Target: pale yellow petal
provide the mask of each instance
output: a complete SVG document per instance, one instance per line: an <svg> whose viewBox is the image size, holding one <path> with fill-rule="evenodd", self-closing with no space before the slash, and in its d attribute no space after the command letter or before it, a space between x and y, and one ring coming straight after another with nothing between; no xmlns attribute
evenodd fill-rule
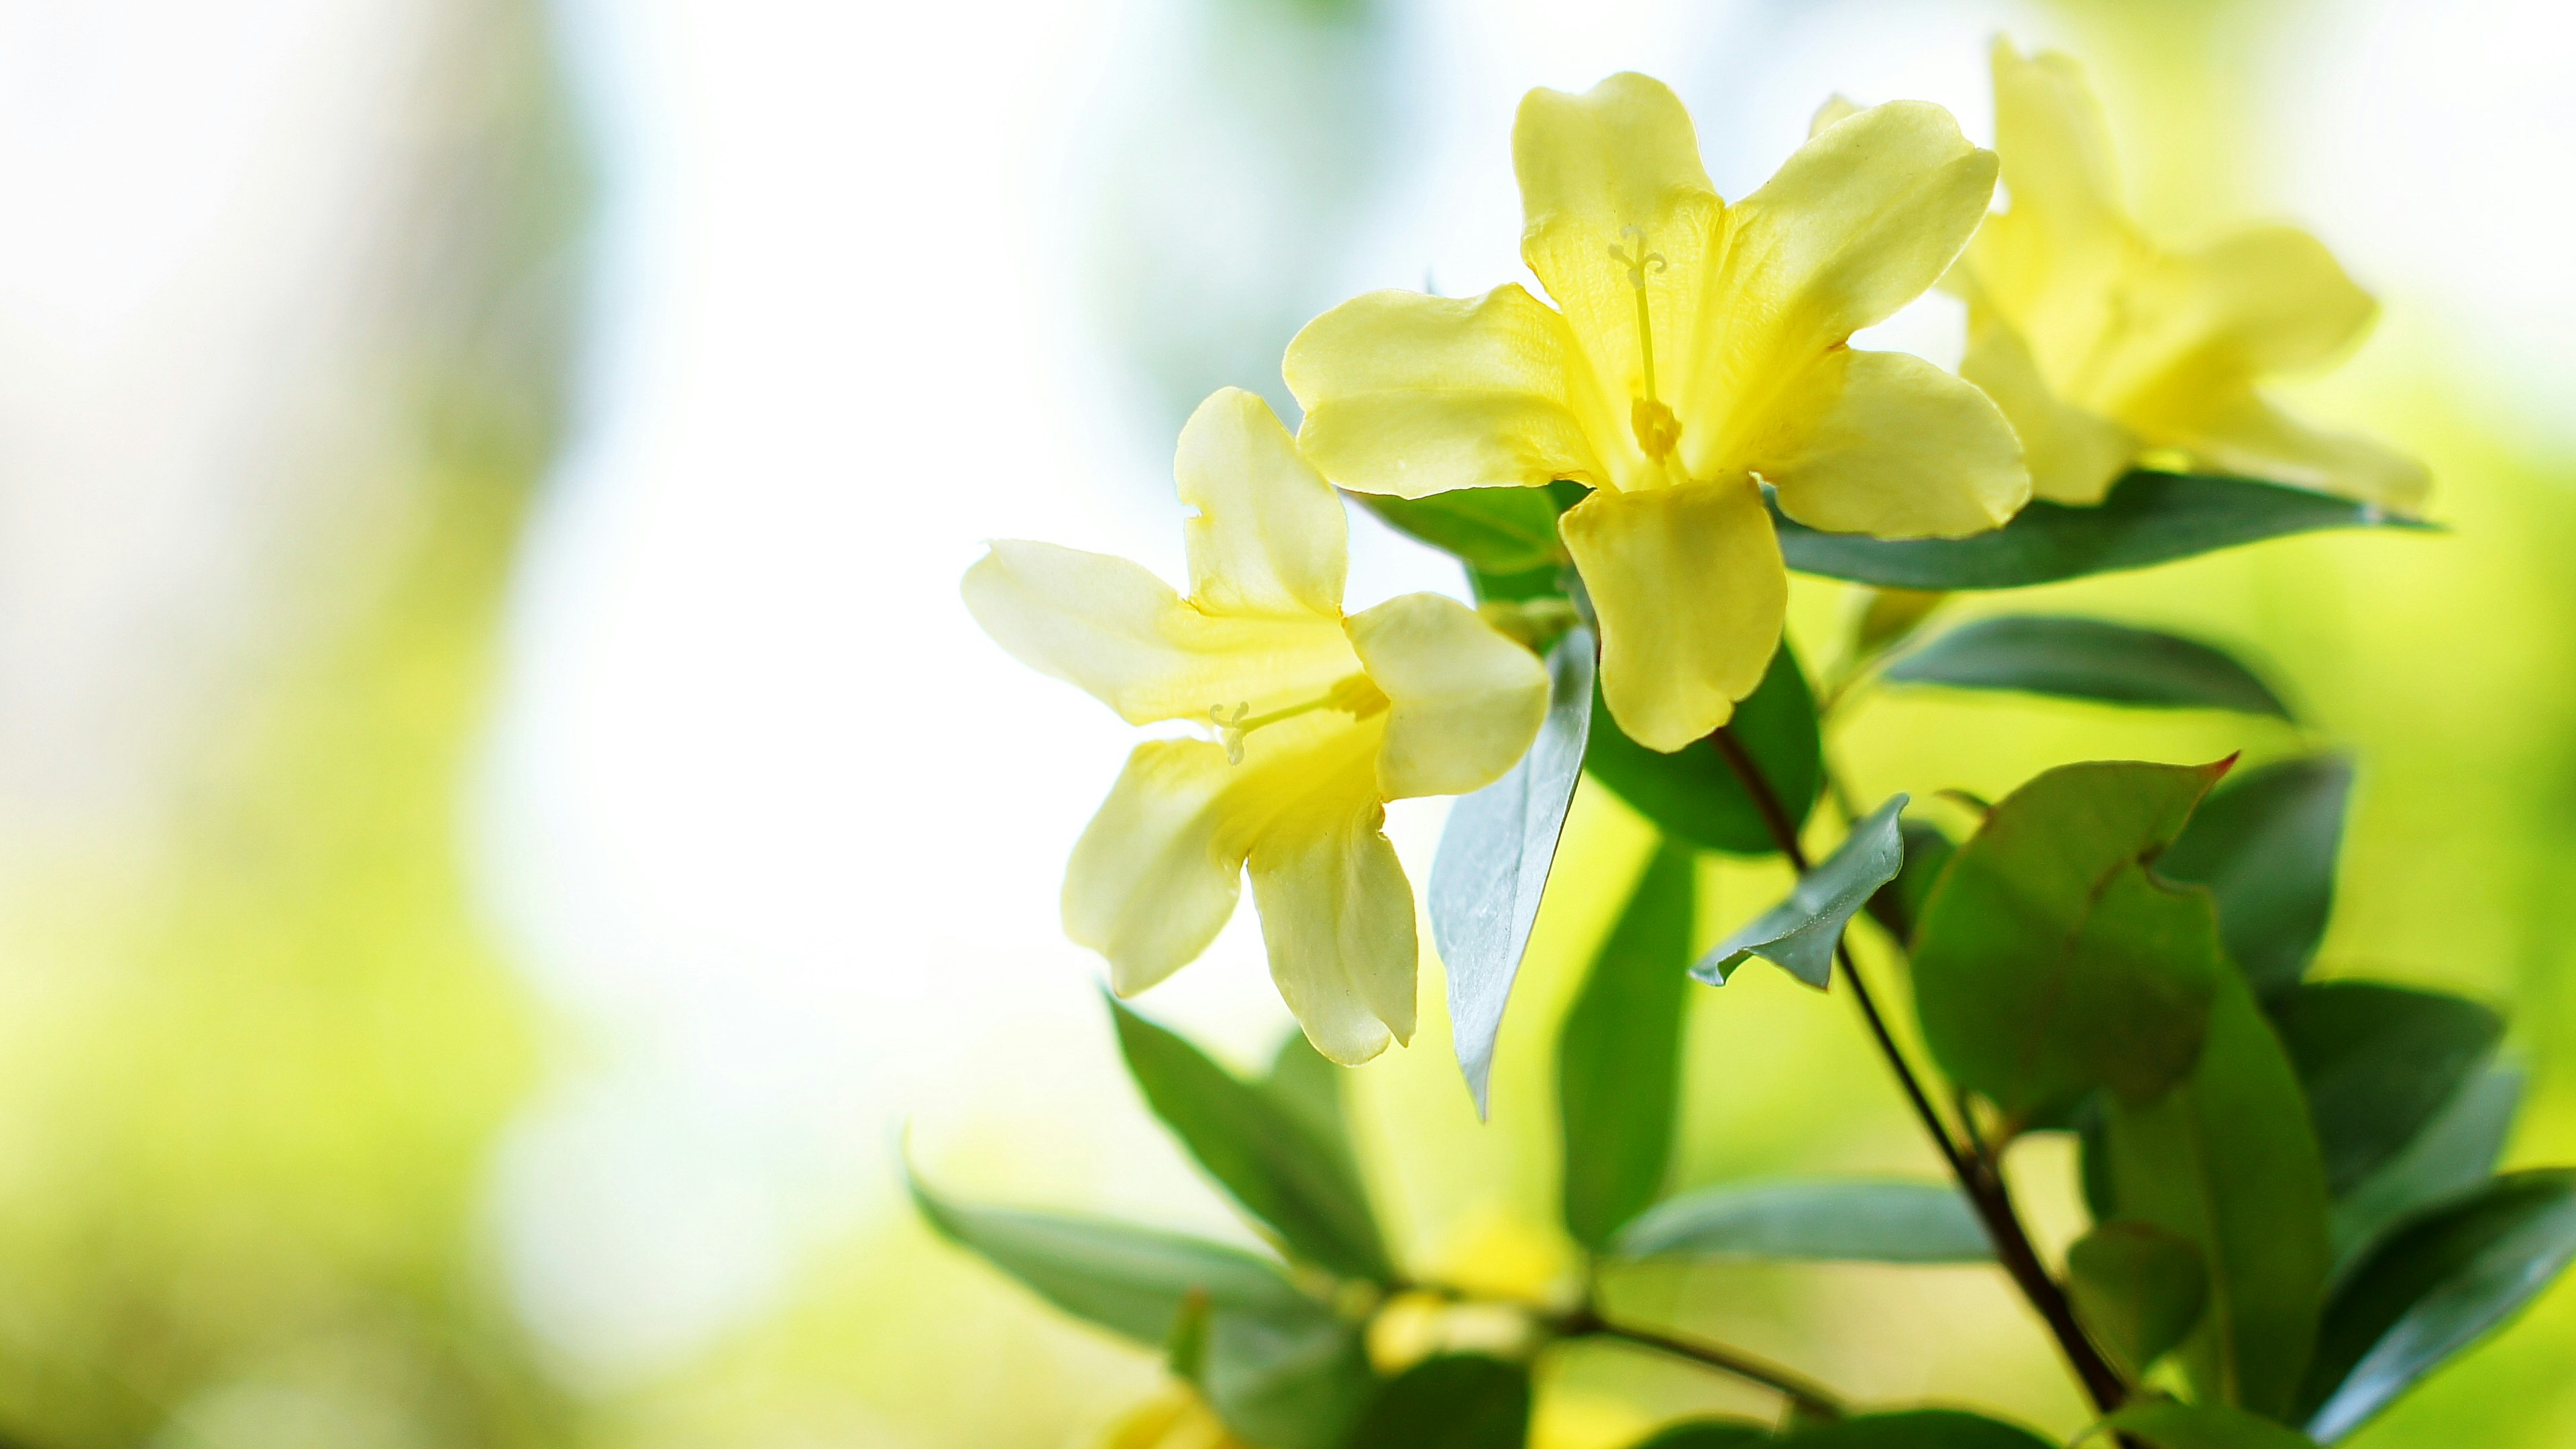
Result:
<svg viewBox="0 0 2576 1449"><path fill-rule="evenodd" d="M1328 797L1265 830L1250 856L1250 871L1274 982L1316 1049L1337 1062L1356 1066L1380 1053L1390 1037L1408 1041L1415 1025L1415 981L1418 954L1412 893L1392 846L1382 832L1384 809L1363 789L1354 803L1334 809Z"/></svg>
<svg viewBox="0 0 2576 1449"><path fill-rule="evenodd" d="M1041 543L1005 539L968 571L961 589L970 612L989 635L1023 663L1082 687L1136 725L1174 718L1205 723L1210 707L1244 705L1256 714L1312 696L1359 668L1337 619L1317 616L1218 617L1194 608L1149 571L1127 560Z"/></svg>
<svg viewBox="0 0 2576 1449"><path fill-rule="evenodd" d="M1518 111L1513 136L1514 161L1528 229L1535 230L1563 221L1575 221L1616 239L1622 226L1644 223L1662 211L1676 193L1715 191L1701 162L1693 123L1678 97L1661 82L1633 72L1610 76L1580 96L1543 88L1527 93Z"/></svg>
<svg viewBox="0 0 2576 1449"><path fill-rule="evenodd" d="M1179 440L1174 468L1181 500L1198 511L1185 527L1193 603L1217 613L1309 614L1338 618L1346 569L1347 521L1339 496L1305 458L1263 398L1228 387L1207 398L1187 421Z"/></svg>
<svg viewBox="0 0 2576 1449"><path fill-rule="evenodd" d="M2376 316L2376 302L2352 280L2321 241L2295 227L2275 226L2245 230L2179 259L2193 283L2192 319L2207 338L2195 352L2225 360L2249 373L2279 373L2311 369L2337 359L2354 344Z"/></svg>
<svg viewBox="0 0 2576 1449"><path fill-rule="evenodd" d="M1777 488L1781 510L1814 528L1891 538L1952 537L1989 530L2009 520L2028 500L2031 485L2019 441L1997 405L1976 387L1909 354L1838 349L1809 366L1783 397L1774 430L1749 454L1750 465Z"/></svg>
<svg viewBox="0 0 2576 1449"><path fill-rule="evenodd" d="M1811 138L1844 120L1861 113L1864 108L1839 92L1828 98L1811 117L1809 134Z"/></svg>
<svg viewBox="0 0 2576 1449"><path fill-rule="evenodd" d="M1602 628L1602 690L1614 718L1631 739L1668 753L1690 744L1731 718L1734 703L1755 689L1779 640L1787 602L1787 580L1775 533L1756 488L1746 478L1628 494L1594 493L1560 520L1564 537L1589 592Z"/></svg>
<svg viewBox="0 0 2576 1449"><path fill-rule="evenodd" d="M1062 891L1065 931L1074 941L1102 953L1110 963L1113 989L1123 996L1149 988L1199 956L1230 918L1235 907L1249 842L1228 815L1226 794L1242 778L1221 747L1201 739L1145 742L1133 752L1109 796L1074 848Z"/></svg>
<svg viewBox="0 0 2576 1449"><path fill-rule="evenodd" d="M2367 501L2407 515L2419 511L2430 490L2430 475L2423 463L2369 439L2317 427L2289 413L2249 389L2211 403L2197 415L2159 418L2145 430L2149 443L2183 449L2209 470L2281 482Z"/></svg>
<svg viewBox="0 0 2576 1449"><path fill-rule="evenodd" d="M2043 380L2019 332L1991 310L1979 308L1971 311L1970 339L1959 373L1986 393L1999 407L2021 440L2035 496L2063 504L2086 505L2098 503L2135 459L2139 445L2133 434L2117 423L2061 400Z"/></svg>
<svg viewBox="0 0 2576 1449"><path fill-rule="evenodd" d="M2001 158L2002 180L2012 211L2039 225L2058 245L2085 243L2104 229L2125 226L2110 129L2099 102L2077 62L2062 53L2044 52L2024 59L2007 39L1997 38L1991 50L1996 126L1996 149Z"/></svg>
<svg viewBox="0 0 2576 1449"><path fill-rule="evenodd" d="M1380 796L1387 799L1462 794L1484 787L1507 772L1527 750L1547 712L1548 680L1545 668L1528 649L1495 631L1473 610L1440 595L1420 593L1397 597L1349 619L1346 630L1371 678L1390 701L1385 739L1376 764Z"/></svg>
<svg viewBox="0 0 2576 1449"><path fill-rule="evenodd" d="M1282 368L1305 413L1298 440L1308 459L1337 485L1357 491L1413 497L1465 487L1541 485L1562 477L1598 484L1607 478L1587 431L1609 417L1563 319L1518 286L1511 284L1476 299L1446 299L1399 291L1377 291L1346 302L1309 323L1290 343Z"/></svg>

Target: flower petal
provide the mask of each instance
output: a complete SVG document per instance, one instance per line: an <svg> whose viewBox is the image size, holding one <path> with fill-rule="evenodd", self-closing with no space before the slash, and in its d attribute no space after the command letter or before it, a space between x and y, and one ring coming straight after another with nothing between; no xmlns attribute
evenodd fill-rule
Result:
<svg viewBox="0 0 2576 1449"><path fill-rule="evenodd" d="M2320 241L2295 227L2273 226L2245 230L2178 259L2191 293L2177 305L2177 327L2195 340L2190 352L2199 359L2224 362L2249 375L2309 369L2331 361L2353 344L2376 316L2376 302L2355 283Z"/></svg>
<svg viewBox="0 0 2576 1449"><path fill-rule="evenodd" d="M1113 989L1122 996L1145 990L1198 957L1232 916L1249 844L1225 807L1227 792L1241 780L1222 748L1204 740L1159 740L1140 744L1072 852L1062 892L1064 926L1071 939L1108 957Z"/></svg>
<svg viewBox="0 0 2576 1449"><path fill-rule="evenodd" d="M1195 609L1149 571L1124 559L1036 542L1003 540L969 570L961 588L969 610L989 635L1025 664L1086 689L1135 725L1176 718L1204 722L1211 706L1243 704L1255 714L1312 696L1360 667L1336 619L1317 616L1219 617Z"/></svg>
<svg viewBox="0 0 2576 1449"><path fill-rule="evenodd" d="M2142 429L2151 443L2183 449L2212 470L2276 481L2373 502L2406 514L2418 511L2430 489L2430 475L2423 463L2366 438L2315 427L2249 389L2209 402L2198 414L2147 420Z"/></svg>
<svg viewBox="0 0 2576 1449"><path fill-rule="evenodd" d="M1348 619L1346 629L1364 666L1390 703L1386 735L1377 760L1378 794L1385 799L1469 793L1499 778L1526 752L1545 716L1549 689L1546 669L1528 649L1498 633L1470 608L1440 595L1417 593L1395 598Z"/></svg>
<svg viewBox="0 0 2576 1449"><path fill-rule="evenodd" d="M2140 446L2133 434L2116 423L2064 401L2049 389L2020 333L1990 307L1972 304L1969 343L1958 372L1993 399L2020 438L2030 473L2033 495L2059 503L2083 505L2098 504L2134 459Z"/></svg>
<svg viewBox="0 0 2576 1449"><path fill-rule="evenodd" d="M1336 483L1359 491L1413 497L1464 487L1540 485L1564 477L1599 484L1606 474L1585 429L1609 417L1564 320L1520 287L1511 284L1472 300L1436 298L1400 291L1379 291L1348 301L1309 323L1289 344L1282 373L1306 412L1298 442L1314 465Z"/></svg>
<svg viewBox="0 0 2576 1449"><path fill-rule="evenodd" d="M2108 121L2079 64L2064 53L2042 51L2025 60L2007 39L1997 38L1990 51L2001 178L2013 211L2045 233L2047 242L2060 248L2097 241L2127 230Z"/></svg>
<svg viewBox="0 0 2576 1449"><path fill-rule="evenodd" d="M1305 809L1266 830L1250 854L1251 876L1274 982L1313 1044L1328 1058L1355 1066L1382 1052L1390 1036L1408 1042L1414 1028L1418 952L1412 891L1383 829L1384 807L1364 794L1356 808Z"/></svg>
<svg viewBox="0 0 2576 1449"><path fill-rule="evenodd" d="M1909 354L1838 349L1808 366L1792 384L1775 414L1775 430L1750 451L1746 462L1777 488L1782 511L1815 528L1893 538L1959 536L1991 529L2009 520L2028 499L2031 485L2017 437L1996 404L1971 384Z"/></svg>
<svg viewBox="0 0 2576 1449"><path fill-rule="evenodd" d="M1222 388L1196 408L1180 435L1174 466L1180 499L1199 511L1185 526L1193 602L1208 612L1339 616L1347 558L1347 520L1339 496L1306 459L1263 398L1241 389Z"/></svg>
<svg viewBox="0 0 2576 1449"><path fill-rule="evenodd" d="M1638 742L1667 753L1688 745L1731 718L1733 703L1757 687L1780 637L1787 599L1787 579L1776 537L1757 490L1747 478L1718 483L1695 483L1631 494L1594 493L1562 517L1561 530L1591 596L1602 630L1602 687L1608 707L1623 731Z"/></svg>

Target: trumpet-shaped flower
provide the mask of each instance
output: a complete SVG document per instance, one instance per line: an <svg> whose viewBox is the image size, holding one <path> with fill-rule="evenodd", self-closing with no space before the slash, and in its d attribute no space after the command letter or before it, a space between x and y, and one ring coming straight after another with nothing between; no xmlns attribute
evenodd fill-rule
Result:
<svg viewBox="0 0 2576 1449"><path fill-rule="evenodd" d="M1820 528L1898 537L1967 535L2008 521L2029 494L2017 440L1996 407L1974 387L1910 355L1852 350L1846 340L1929 288L1951 264L1989 206L1997 166L1935 105L1898 102L1854 115L1811 139L1760 189L1728 206L1707 180L1688 113L1660 82L1623 73L1578 96L1538 89L1521 104L1513 144L1526 219L1522 255L1556 306L1509 284L1470 301L1379 291L1318 317L1291 344L1284 373L1307 411L1299 441L1324 474L1345 488L1413 497L1464 487L1579 481L1595 491L1562 517L1561 531L1601 621L1603 694L1622 729L1651 748L1675 751L1723 723L1759 682L1779 637L1788 592L1781 554L1758 484L1771 483L1786 514Z"/></svg>
<svg viewBox="0 0 2576 1449"><path fill-rule="evenodd" d="M1181 499L1198 510L1187 524L1188 598L1126 560L1039 543L998 541L965 577L964 599L983 629L1023 662L1086 689L1135 725L1182 720L1212 735L1141 743L1072 854L1062 898L1067 933L1109 959L1113 989L1124 996L1153 985L1198 956L1232 915L1248 863L1274 981L1309 1037L1326 1056L1355 1065L1414 1029L1417 949L1412 892L1382 827L1387 799L1470 792L1502 776L1531 745L1547 708L1547 677L1538 659L1458 602L1427 593L1402 596L1351 616L1342 612L1347 526L1340 500L1260 398L1229 388L1203 402L1181 434L1175 468Z"/></svg>
<svg viewBox="0 0 2576 1449"><path fill-rule="evenodd" d="M2121 205L2104 114L2074 61L2054 52L2026 59L2000 39L1992 54L1997 143L2009 208L1988 218L1948 283L1969 302L1969 346L1960 371L1994 397L2023 437L2038 495L2063 503L2094 504L2145 450L2179 450L2201 466L2339 493L2403 509L2419 505L2429 483L2422 465L2365 439L2318 429L2286 413L2256 391L2262 377L2316 368L2340 355L2368 325L2376 308L2314 237L2284 226L2249 229L2192 251L2164 251L2146 238Z"/></svg>

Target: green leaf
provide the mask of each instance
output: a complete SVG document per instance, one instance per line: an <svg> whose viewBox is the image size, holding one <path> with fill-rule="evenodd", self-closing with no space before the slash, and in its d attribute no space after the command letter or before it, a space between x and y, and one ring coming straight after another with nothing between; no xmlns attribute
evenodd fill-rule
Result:
<svg viewBox="0 0 2576 1449"><path fill-rule="evenodd" d="M2209 1274L2209 1309L2183 1347L2181 1361L2200 1398L2282 1418L2292 1408L2314 1339L2328 1265L2325 1170L2291 1061L2244 984L2230 973L2220 980L2199 1061L2186 1083L2148 1105L2111 1098L2108 1104L2108 1149L2119 1213L2179 1235L2197 1246Z"/></svg>
<svg viewBox="0 0 2576 1449"><path fill-rule="evenodd" d="M1772 1436L1765 1426L1748 1420L1707 1418L1691 1420L1670 1425L1634 1445L1630 1449L1734 1449L1772 1442Z"/></svg>
<svg viewBox="0 0 2576 1449"><path fill-rule="evenodd" d="M1720 942L1690 968L1691 975L1710 985L1723 986L1739 964L1753 956L1761 956L1819 991L1829 986L1835 951L1849 920L1884 885L1897 877L1903 861L1903 844L1897 819L1908 798L1899 793L1854 826L1832 855L1802 875L1787 898Z"/></svg>
<svg viewBox="0 0 2576 1449"><path fill-rule="evenodd" d="M1164 1345L1188 1296L1202 1292L1212 1309L1241 1310L1290 1319L1325 1312L1322 1305L1295 1287L1277 1266L1242 1249L1093 1216L963 1205L941 1198L917 1177L907 1178L914 1203L925 1220L945 1238L971 1250L1060 1309L1146 1346Z"/></svg>
<svg viewBox="0 0 2576 1449"><path fill-rule="evenodd" d="M2074 506L2034 500L2003 528L1963 538L1894 541L1814 530L1773 512L1784 557L1792 570L1879 586L1932 590L2000 589L2138 568L2261 540L2312 531L2349 528L2429 529L2424 523L2389 514L2373 505L2248 479L2139 471L2124 476L2099 506Z"/></svg>
<svg viewBox="0 0 2576 1449"><path fill-rule="evenodd" d="M1261 1089L1273 1102L1302 1123L1317 1143L1331 1153L1353 1182L1364 1181L1352 1143L1341 1094L1345 1071L1318 1052L1300 1030L1292 1026L1281 1040Z"/></svg>
<svg viewBox="0 0 2576 1449"><path fill-rule="evenodd" d="M2110 1416L2101 1427L2158 1449L2315 1449L2311 1441L2304 1436L2275 1422L2219 1404L2184 1404L2170 1399L2129 1405Z"/></svg>
<svg viewBox="0 0 2576 1449"><path fill-rule="evenodd" d="M1212 1408L1235 1436L1268 1449L1342 1449L1353 1426L1378 1389L1379 1380L1369 1364L1362 1327L1330 1318L1285 1319L1261 1315L1219 1313L1212 1318L1200 1388Z"/></svg>
<svg viewBox="0 0 2576 1449"><path fill-rule="evenodd" d="M1524 1367L1480 1355L1450 1355L1427 1358L1385 1384L1345 1443L1348 1449L1522 1449L1528 1434L1532 1394L1529 1374Z"/></svg>
<svg viewBox="0 0 2576 1449"><path fill-rule="evenodd" d="M1545 490L1516 487L1489 487L1456 490L1415 499L1356 493L1348 495L1396 529L1459 558L1477 571L1500 575L1521 574L1561 564L1564 554L1556 532L1557 509Z"/></svg>
<svg viewBox="0 0 2576 1449"><path fill-rule="evenodd" d="M2197 1323L2207 1303L2207 1275L2198 1249L2188 1240L2151 1224L2125 1221L2104 1222L2068 1248L2068 1293L2080 1318L2095 1338L2133 1378L2182 1341Z"/></svg>
<svg viewBox="0 0 2576 1449"><path fill-rule="evenodd" d="M2017 692L2140 706L2213 709L2293 719L2287 705L2248 667L2214 647L2180 636L2092 619L2054 616L2002 615L1966 622L1896 660L1882 674L1887 682Z"/></svg>
<svg viewBox="0 0 2576 1449"><path fill-rule="evenodd" d="M1782 1436L1777 1442L1800 1449L2057 1449L2053 1442L2014 1425L1974 1414L1948 1410L1919 1410L1906 1412L1868 1415L1810 1427Z"/></svg>
<svg viewBox="0 0 2576 1449"><path fill-rule="evenodd" d="M1654 854L1599 953L1562 1027L1558 1045L1559 1102L1563 1144L1562 1205L1566 1228L1579 1244L1596 1249L1657 1196L1669 1164L1678 1098L1687 973L1695 927L1696 853L1667 840Z"/></svg>
<svg viewBox="0 0 2576 1449"><path fill-rule="evenodd" d="M1546 657L1552 687L1549 708L1534 744L1503 778L1453 803L1432 870L1426 907L1445 971L1454 1050L1480 1117L1487 1111L1492 1054L1504 1012L1539 909L1572 795L1581 774L1594 714L1594 642L1589 630L1576 627L1559 640Z"/></svg>
<svg viewBox="0 0 2576 1449"><path fill-rule="evenodd" d="M1991 1261L1992 1243L1963 1194L1948 1184L1885 1180L1769 1181L1705 1189L1679 1196L1648 1210L1615 1239L1614 1251L1622 1260L1685 1256L1931 1264Z"/></svg>
<svg viewBox="0 0 2576 1449"><path fill-rule="evenodd" d="M2386 1232L2420 1212L2472 1195L2486 1184L2502 1154L2521 1100L2522 1073L2512 1065L2491 1061L2475 1072L2438 1114L2403 1150L2334 1206L2333 1227L2337 1282L2348 1276L2348 1268Z"/></svg>
<svg viewBox="0 0 2576 1449"><path fill-rule="evenodd" d="M2243 771L2213 792L2156 866L2167 880L2208 886L2216 900L2222 936L2230 955L2261 997L2270 997L2295 985L2313 958L2330 916L2338 855L2352 776L2350 760L2330 754L2286 761Z"/></svg>
<svg viewBox="0 0 2576 1449"><path fill-rule="evenodd" d="M1265 1093L1238 1080L1180 1036L1110 1002L1124 1060L1149 1105L1200 1164L1248 1214L1273 1230L1292 1254L1339 1273L1383 1282L1395 1276L1361 1186L1342 1158L1315 1136L1302 1119Z"/></svg>
<svg viewBox="0 0 2576 1449"><path fill-rule="evenodd" d="M1958 849L1955 843L1937 827L1925 822L1903 819L1899 824L1903 859L1898 875L1872 895L1868 908L1870 915L1902 945L1911 942L1929 894Z"/></svg>
<svg viewBox="0 0 2576 1449"><path fill-rule="evenodd" d="M2302 984L2272 1005L2272 1016L2302 1079L2316 1124L2332 1191L2340 1197L2395 1155L2429 1123L2500 1039L2504 1023L2492 1010L2460 998L2359 981Z"/></svg>
<svg viewBox="0 0 2576 1449"><path fill-rule="evenodd" d="M2165 885L2145 865L2180 830L2194 805L2228 763L2198 767L2104 761L2066 766L2040 775L1993 808L1981 830L1959 849L1925 904L1912 958L1918 1009L1928 1046L1955 1083L1987 1097L2010 1118L2019 1119L2098 1085L2142 1101L2180 1082L2197 1056L2212 994L2225 971L2208 894Z"/></svg>
<svg viewBox="0 0 2576 1449"><path fill-rule="evenodd" d="M2393 1234L2362 1263L2332 1298L2302 1400L2311 1436L2330 1444L2349 1434L2434 1369L2502 1323L2551 1282L2576 1256L2576 1168L2505 1174L2475 1197L2422 1217Z"/></svg>
<svg viewBox="0 0 2576 1449"><path fill-rule="evenodd" d="M1672 838L1705 848L1740 855L1766 855L1778 849L1760 813L1714 746L1699 742L1668 755L1630 741L1598 698L1583 769ZM1822 780L1821 751L1812 694L1792 652L1784 640L1755 694L1738 703L1729 728L1796 821L1803 822L1817 799Z"/></svg>

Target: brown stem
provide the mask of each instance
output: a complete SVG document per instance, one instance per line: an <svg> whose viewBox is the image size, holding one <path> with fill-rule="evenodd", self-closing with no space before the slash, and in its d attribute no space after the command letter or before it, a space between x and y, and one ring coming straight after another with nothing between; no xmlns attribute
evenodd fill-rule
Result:
<svg viewBox="0 0 2576 1449"><path fill-rule="evenodd" d="M2000 1263L2048 1327L2097 1409L2107 1414L2127 1401L2128 1387L2081 1329L2063 1292L2040 1261L1994 1163L1981 1151L1964 1150L1949 1130L1896 1041L1845 944L1837 940L1836 959L1876 1043L1993 1241ZM1710 735L1711 743L1744 788L1784 856L1802 876L1811 868L1795 824L1772 786L1730 728L1722 726Z"/></svg>
<svg viewBox="0 0 2576 1449"><path fill-rule="evenodd" d="M1652 1330L1611 1323L1587 1306L1558 1323L1557 1330L1562 1337L1603 1337L1621 1340L1707 1366L1778 1392L1809 1413L1828 1419L1844 1418L1850 1411L1831 1390L1789 1369L1737 1349L1679 1338Z"/></svg>

